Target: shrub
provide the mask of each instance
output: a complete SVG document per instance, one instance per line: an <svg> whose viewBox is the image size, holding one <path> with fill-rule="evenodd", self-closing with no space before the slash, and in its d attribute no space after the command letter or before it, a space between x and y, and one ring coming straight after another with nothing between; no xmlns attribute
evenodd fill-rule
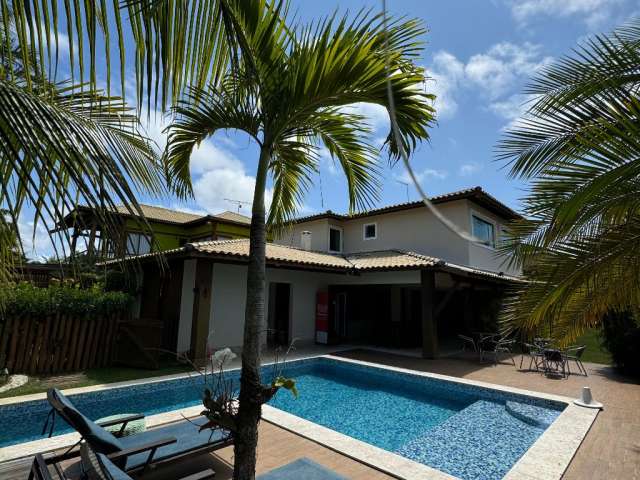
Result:
<svg viewBox="0 0 640 480"><path fill-rule="evenodd" d="M614 364L620 369L626 373L636 376L640 376L640 326L634 316L629 312L610 312L603 318L601 331L602 343L605 348L611 353Z"/></svg>
<svg viewBox="0 0 640 480"><path fill-rule="evenodd" d="M52 285L47 288L39 288L27 282L17 284L0 286L0 303L3 307L5 315L49 315L53 313L69 314L79 316L117 313L127 311L131 306L133 299L130 295L120 292L106 292L98 285L84 289L62 283L58 285Z"/></svg>

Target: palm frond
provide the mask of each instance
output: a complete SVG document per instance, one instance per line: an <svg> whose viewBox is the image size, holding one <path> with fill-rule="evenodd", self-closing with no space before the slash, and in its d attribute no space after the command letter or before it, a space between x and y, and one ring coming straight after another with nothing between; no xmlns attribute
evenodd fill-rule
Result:
<svg viewBox="0 0 640 480"><path fill-rule="evenodd" d="M80 204L95 208L101 224L111 233L117 232L116 219L112 213L116 203L125 204L133 214L141 214L136 198L139 193L158 194L166 191L162 179L160 166L147 140L136 131L137 117L133 114L123 114L122 100L103 96L98 92L86 90L82 93L75 93L78 89L63 85L54 96L49 90L43 96L0 81L0 163L2 188L0 195L0 203L16 220L26 204L34 207L34 230L41 222L49 229L55 228L58 221Z"/></svg>
<svg viewBox="0 0 640 480"><path fill-rule="evenodd" d="M513 261L524 267L531 279L531 284L517 291L505 314L505 324L531 332L544 323L551 323L568 339L574 338L587 327L597 324L608 309L637 309L640 303L634 284L640 280L640 267L637 258L640 248L640 129L640 99L637 94L640 83L640 20L635 20L610 35L594 37L568 57L546 67L532 83L528 92L539 96L521 122L507 133L498 146L498 157L510 162L512 176L531 180L531 191L523 200L525 214L530 218L511 226L512 240L506 248L513 256Z"/></svg>

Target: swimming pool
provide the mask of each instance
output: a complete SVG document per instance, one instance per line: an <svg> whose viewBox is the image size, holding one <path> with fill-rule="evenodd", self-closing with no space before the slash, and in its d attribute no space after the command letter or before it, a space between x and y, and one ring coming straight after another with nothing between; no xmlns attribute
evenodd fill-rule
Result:
<svg viewBox="0 0 640 480"><path fill-rule="evenodd" d="M516 394L437 378L432 378L323 357L290 362L285 373L297 379L300 396L297 400L283 390L270 402L272 406L366 443L463 479L500 479L556 419L566 407L566 403ZM71 398L79 409L94 419L117 413L143 413L150 415L199 405L202 383L199 377L154 382L75 395ZM41 429L49 409L46 401L40 400L0 406L0 447L42 438ZM68 427L58 420L55 434L69 432ZM238 372L234 370L232 377L237 378ZM271 367L264 367L267 375Z"/></svg>

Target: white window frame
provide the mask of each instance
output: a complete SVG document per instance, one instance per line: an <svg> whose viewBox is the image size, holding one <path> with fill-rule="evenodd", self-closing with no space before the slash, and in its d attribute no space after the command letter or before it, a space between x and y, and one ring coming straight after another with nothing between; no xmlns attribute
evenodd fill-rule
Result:
<svg viewBox="0 0 640 480"><path fill-rule="evenodd" d="M477 217L478 219L483 221L492 225L493 229L493 245L487 245L483 243L477 242L473 242L478 246L492 250L495 250L497 245L498 240L497 235L499 230L499 226L497 222L483 214L474 210L471 210L469 220L470 218L470 230L471 234L475 237L473 225L473 217Z"/></svg>
<svg viewBox="0 0 640 480"><path fill-rule="evenodd" d="M130 231L126 233L126 239L125 250L127 256L135 256L143 254L151 253L152 251L151 238L143 233L139 232ZM149 247L147 252L141 253L140 252L141 243L142 239L145 239ZM131 236L135 236L136 240L135 243L131 241L131 245L134 251L132 252L129 251L130 240Z"/></svg>
<svg viewBox="0 0 640 480"><path fill-rule="evenodd" d="M342 253L343 250L344 238L343 228L338 226L330 225L328 227L328 251L331 253ZM331 247L331 231L332 229L340 232L340 249L338 250L332 250Z"/></svg>
<svg viewBox="0 0 640 480"><path fill-rule="evenodd" d="M364 241L375 240L377 239L377 233L378 231L377 222L371 222L363 224L363 239ZM366 234L366 230L368 226L374 226L375 230L375 235L372 237L367 237Z"/></svg>

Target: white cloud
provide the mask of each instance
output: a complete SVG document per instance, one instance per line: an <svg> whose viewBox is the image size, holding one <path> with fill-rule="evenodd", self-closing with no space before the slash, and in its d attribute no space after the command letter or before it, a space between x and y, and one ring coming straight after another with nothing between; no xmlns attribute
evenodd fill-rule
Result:
<svg viewBox="0 0 640 480"><path fill-rule="evenodd" d="M581 17L590 28L595 28L612 15L614 9L623 2L620 0L507 0L513 16L519 23L525 24L533 18L542 16L555 17Z"/></svg>
<svg viewBox="0 0 640 480"><path fill-rule="evenodd" d="M426 168L422 170L414 170L414 174L419 183L431 180L442 180L448 177L448 172L444 170L441 170L429 168ZM405 169L401 174L394 177L401 182L412 183L412 180L408 172Z"/></svg>
<svg viewBox="0 0 640 480"><path fill-rule="evenodd" d="M40 219L34 231L34 222L33 217L23 212L18 219L18 230L20 234L21 241L24 252L27 258L41 260L46 257L50 257L55 255L55 249L50 235L47 230L47 226ZM57 253L63 257L64 253L62 250ZM57 241L56 244L61 243Z"/></svg>
<svg viewBox="0 0 640 480"><path fill-rule="evenodd" d="M343 111L350 113L361 115L365 117L374 131L387 130L389 129L389 116L386 107L377 104L365 103L361 102L343 107Z"/></svg>
<svg viewBox="0 0 640 480"><path fill-rule="evenodd" d="M244 164L229 151L221 147L210 139L206 139L191 153L190 168L192 176L195 201L205 212L214 213L230 209L230 203L224 199L237 200L250 203L252 201L255 182L255 178L246 172ZM162 115L152 112L151 119L146 128L148 136L155 141L158 146L159 151L163 151L167 140L167 132L163 130L168 123ZM266 195L266 204L270 205L272 193L269 189ZM229 141L224 140L225 144L229 145ZM226 138L221 133L220 138ZM248 206L244 207L249 210Z"/></svg>
<svg viewBox="0 0 640 480"><path fill-rule="evenodd" d="M439 118L445 118L452 117L457 111L458 105L455 99L455 94L464 78L464 64L449 52L443 51L439 51L434 56L431 69L429 72L431 79L427 84L427 90L436 95L436 99L434 105Z"/></svg>
<svg viewBox="0 0 640 480"><path fill-rule="evenodd" d="M435 106L439 119L455 116L458 108L458 98L466 92L472 93L485 101L492 112L504 117L505 102L513 96L515 91L519 90L524 82L551 61L551 57L541 55L541 47L527 42L520 44L502 42L492 46L485 52L473 55L464 63L449 52L439 51L434 55L431 67L427 70L434 81L428 88L437 95Z"/></svg>
<svg viewBox="0 0 640 480"><path fill-rule="evenodd" d="M493 46L485 53L472 56L465 67L466 78L477 87L481 89L492 99L498 98L513 88L518 79L530 77L543 66L551 61L550 57L540 57L540 46L526 42L522 45L518 45L508 42L503 42Z"/></svg>
<svg viewBox="0 0 640 480"><path fill-rule="evenodd" d="M481 165L475 162L469 162L471 163L467 163L460 166L458 173L461 176L470 176L477 172L481 170Z"/></svg>
<svg viewBox="0 0 640 480"><path fill-rule="evenodd" d="M493 102L489 105L489 109L494 113L509 122L505 125L504 129L509 129L517 125L520 119L524 118L532 102L532 97L527 95L519 94L515 94L503 100Z"/></svg>

